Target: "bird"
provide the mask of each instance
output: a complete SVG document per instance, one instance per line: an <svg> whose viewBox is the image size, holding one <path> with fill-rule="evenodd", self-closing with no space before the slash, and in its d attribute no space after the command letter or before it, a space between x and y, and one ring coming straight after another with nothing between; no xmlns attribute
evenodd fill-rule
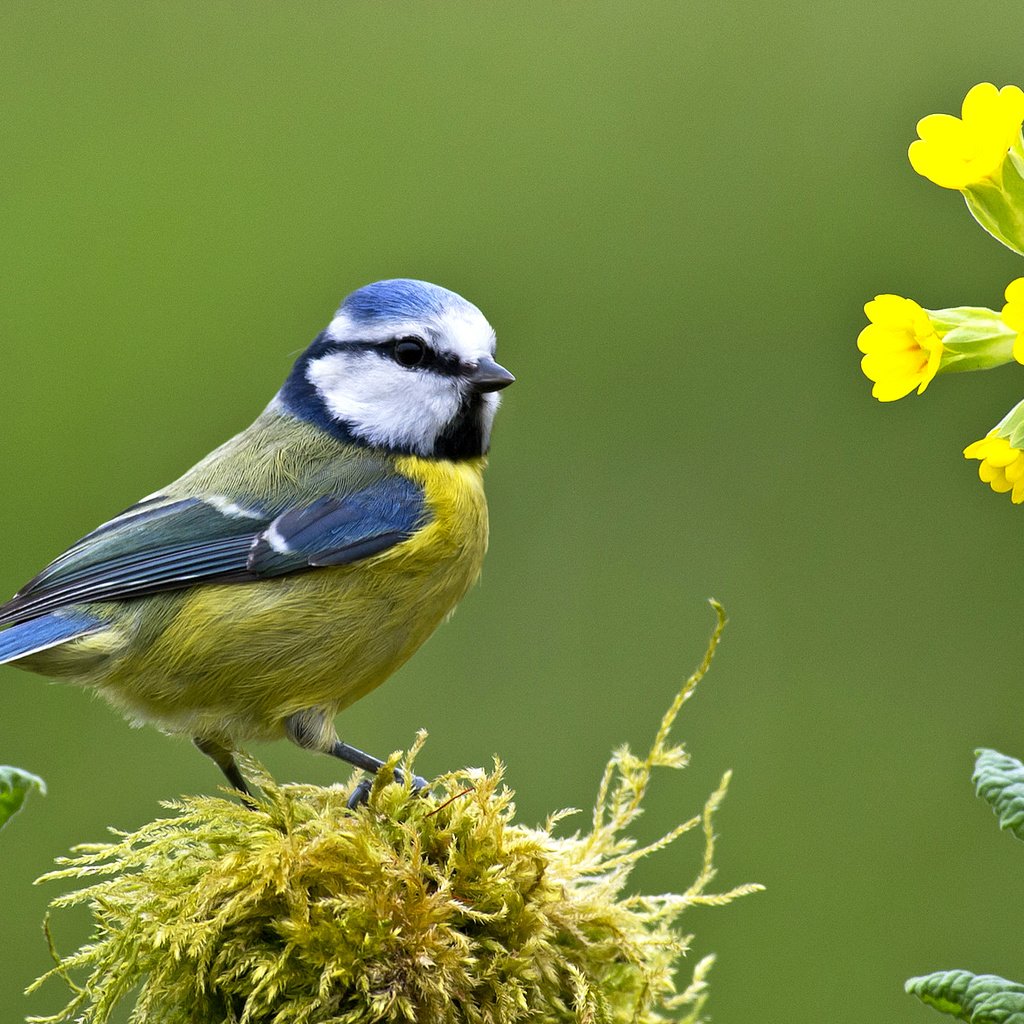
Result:
<svg viewBox="0 0 1024 1024"><path fill-rule="evenodd" d="M0 662L95 690L131 721L190 738L244 798L252 794L235 758L246 742L287 738L306 750L326 753L374 775L384 762L339 739L334 716L381 684L423 644L478 579L488 541L488 514L482 479L500 392L516 378L495 360L496 334L479 308L448 288L413 279L390 279L363 286L346 297L329 323L298 357L279 391L251 425L206 456L174 482L139 501L68 548L0 607ZM349 800L353 807L366 800L371 779L364 776Z"/></svg>

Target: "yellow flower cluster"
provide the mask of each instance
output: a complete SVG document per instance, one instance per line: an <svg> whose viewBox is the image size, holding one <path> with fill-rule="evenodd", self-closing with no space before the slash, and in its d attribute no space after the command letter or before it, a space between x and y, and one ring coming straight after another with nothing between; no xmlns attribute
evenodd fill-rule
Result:
<svg viewBox="0 0 1024 1024"><path fill-rule="evenodd" d="M1005 289L1006 304L1003 308L1001 314L1003 321L1008 327L1017 332L1013 347L1013 357L1019 363L1024 364L1024 277L1013 280Z"/></svg>
<svg viewBox="0 0 1024 1024"><path fill-rule="evenodd" d="M923 393L938 371L944 349L942 342L924 309L913 300L886 293L867 303L864 308L871 323L860 332L857 344L864 357L861 362L862 371L873 383L872 396L883 402L898 400L917 388L918 394Z"/></svg>
<svg viewBox="0 0 1024 1024"><path fill-rule="evenodd" d="M919 121L917 127L919 139L910 145L908 155L915 171L942 187L961 190L993 176L1000 168L1010 148L1019 137L1024 114L1024 91L1012 85L997 89L992 83L982 83L973 87L963 100L961 117L945 114L928 115Z"/></svg>
<svg viewBox="0 0 1024 1024"><path fill-rule="evenodd" d="M969 445L963 452L965 458L981 460L978 469L980 481L989 484L993 491L1000 493L1011 492L1011 500L1016 504L1024 503L1024 452L1012 446L1007 439L990 432L988 436Z"/></svg>
<svg viewBox="0 0 1024 1024"><path fill-rule="evenodd" d="M936 374L986 370L1014 362L1024 365L1024 275L1007 284L1002 312L977 305L925 310L913 300L890 294L879 295L863 307L870 322L858 336L862 371L873 383L872 396L881 401L894 401L916 391L922 394ZM999 88L987 82L973 86L963 99L960 117L947 114L931 114L917 122L918 139L910 145L908 155L914 170L944 188L960 191L973 218L994 238L1024 257L1024 90L1014 84ZM1014 504L1024 504L1024 404L1022 400L983 438L965 447L964 458L978 460L979 478L997 493L1009 494Z"/></svg>

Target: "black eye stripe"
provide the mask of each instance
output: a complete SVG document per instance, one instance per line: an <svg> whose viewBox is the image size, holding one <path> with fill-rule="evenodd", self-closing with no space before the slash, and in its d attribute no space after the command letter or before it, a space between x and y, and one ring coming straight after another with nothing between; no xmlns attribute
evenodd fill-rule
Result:
<svg viewBox="0 0 1024 1024"><path fill-rule="evenodd" d="M373 341L349 341L331 344L330 350L341 352L368 352L397 363L405 368L426 369L446 376L459 376L465 374L468 369L457 356L446 353L439 353L422 339L416 338L424 344L424 353L422 359L416 364L405 365L396 357L396 348L399 343L413 339L413 335L405 335L379 342Z"/></svg>

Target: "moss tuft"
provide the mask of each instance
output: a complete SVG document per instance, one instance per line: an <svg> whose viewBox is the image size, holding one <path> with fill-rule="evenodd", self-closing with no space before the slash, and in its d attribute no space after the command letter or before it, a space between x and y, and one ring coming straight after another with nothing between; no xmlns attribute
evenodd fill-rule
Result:
<svg viewBox="0 0 1024 1024"><path fill-rule="evenodd" d="M351 813L345 805L352 786L277 785L250 761L264 792L255 811L221 797L188 797L167 806L175 813L107 843L82 846L43 879L89 879L89 886L54 900L54 908L87 903L95 921L92 939L32 986L56 975L71 987L72 997L62 1013L35 1021L106 1024L115 1006L136 991L132 1024L363 1024L370 1021L504 1024L529 1021L640 1022L700 1019L711 957L699 961L685 990L678 991L674 976L692 938L678 928L679 916L691 905L724 903L759 886L712 894L713 814L726 792L728 772L701 812L646 847L628 837L655 767L684 767L685 750L668 742L670 727L708 666L725 620L716 604L719 620L704 661L673 702L646 757L635 757L625 746L614 753L603 776L588 833L555 837L557 814L540 829L517 824L503 769L458 771L435 780L432 798L416 797L400 784L377 782L366 807ZM705 853L701 873L683 894L622 895L635 862L698 827L704 830ZM423 735L403 762L408 778Z"/></svg>

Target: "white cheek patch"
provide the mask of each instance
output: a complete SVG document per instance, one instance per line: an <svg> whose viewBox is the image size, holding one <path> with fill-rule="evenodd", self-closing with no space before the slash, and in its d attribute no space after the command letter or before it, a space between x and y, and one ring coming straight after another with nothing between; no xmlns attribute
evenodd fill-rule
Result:
<svg viewBox="0 0 1024 1024"><path fill-rule="evenodd" d="M402 448L424 455L429 455L441 433L459 411L460 395L456 380L426 371L409 370L376 353L336 351L311 361L307 369L307 378L314 387L332 418L345 423L357 436L374 446Z"/></svg>

